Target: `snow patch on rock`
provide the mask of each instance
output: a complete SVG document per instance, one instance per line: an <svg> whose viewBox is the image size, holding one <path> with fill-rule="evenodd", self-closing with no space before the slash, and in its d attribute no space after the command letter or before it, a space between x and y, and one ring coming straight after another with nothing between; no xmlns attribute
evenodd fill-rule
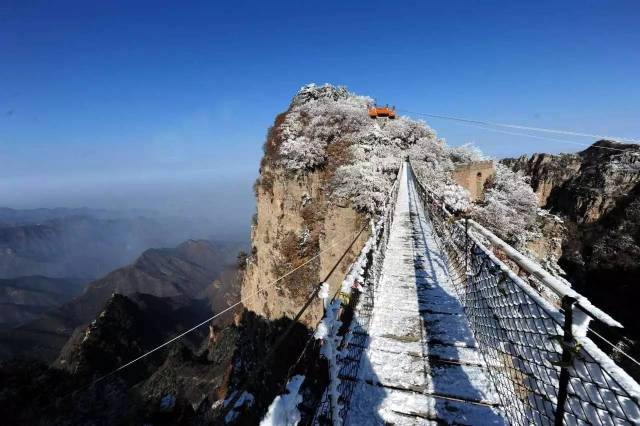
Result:
<svg viewBox="0 0 640 426"><path fill-rule="evenodd" d="M299 392L301 386L306 376L300 375L296 375L289 380L286 388L287 392L276 397L270 406L266 415L260 423L261 426L294 426L298 424L302 418L297 406L302 402L303 398Z"/></svg>

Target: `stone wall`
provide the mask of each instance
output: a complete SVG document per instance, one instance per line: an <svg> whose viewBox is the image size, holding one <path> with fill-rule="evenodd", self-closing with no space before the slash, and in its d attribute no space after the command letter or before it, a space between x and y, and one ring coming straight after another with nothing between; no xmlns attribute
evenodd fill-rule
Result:
<svg viewBox="0 0 640 426"><path fill-rule="evenodd" d="M460 185L464 187L469 193L472 201L476 201L482 198L484 185L488 178L490 178L495 172L493 161L489 160L456 165L453 175L454 180Z"/></svg>

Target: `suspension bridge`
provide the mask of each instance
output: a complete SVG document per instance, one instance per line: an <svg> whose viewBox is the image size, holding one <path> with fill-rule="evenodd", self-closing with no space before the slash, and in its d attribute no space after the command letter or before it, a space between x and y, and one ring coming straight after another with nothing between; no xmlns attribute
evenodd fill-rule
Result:
<svg viewBox="0 0 640 426"><path fill-rule="evenodd" d="M474 221L458 217L417 179L409 162L405 160L387 200L383 216L373 228L372 236L348 274L362 284L349 295L349 304L325 293L325 312L322 355L329 363L329 383L311 422L320 425L396 424L400 425L445 424L512 424L521 425L640 424L640 386L586 336L590 321L597 321L609 327L621 327L619 323L535 263ZM349 310L353 312L347 325L339 320Z"/></svg>
<svg viewBox="0 0 640 426"><path fill-rule="evenodd" d="M326 359L328 381L317 401L301 415L290 399L284 405L297 413L292 420L275 424L352 425L418 425L441 424L472 425L640 425L640 385L591 340L591 335L615 346L590 327L593 322L612 329L623 327L616 320L475 221L458 215L416 177L409 161L404 160L377 221L371 223L371 235L348 270L341 289L331 296L326 283L368 226L363 226L322 282L313 288L309 297L252 373L238 384L222 405L221 418L231 423L252 399L246 390L259 385L255 380L282 348L296 323L317 297L323 298L325 314L297 360L308 362L307 350L317 347L312 364ZM85 386L91 387L240 306L246 299L260 296L258 291ZM302 264L266 286L273 286L306 264ZM303 380L298 376L291 381L298 392ZM640 366L632 357L615 347L618 353ZM318 253L306 263L322 255Z"/></svg>

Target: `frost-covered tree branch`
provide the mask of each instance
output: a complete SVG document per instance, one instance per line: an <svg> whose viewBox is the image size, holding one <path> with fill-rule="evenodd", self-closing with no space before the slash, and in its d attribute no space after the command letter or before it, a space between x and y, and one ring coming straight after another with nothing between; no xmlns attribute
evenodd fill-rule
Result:
<svg viewBox="0 0 640 426"><path fill-rule="evenodd" d="M539 232L536 226L537 197L524 178L501 165L496 163L496 174L488 186L483 200L475 205L470 201L468 192L454 182L452 175L456 165L488 159L478 148L470 144L450 148L424 121L400 117L393 120L371 120L366 111L374 103L371 98L354 94L343 87L307 85L302 88L294 98L280 129L282 141L279 147L279 165L290 173L304 173L329 165L333 166L328 185L330 199L348 199L356 209L378 214L403 158L408 155L420 180L439 196L445 197L448 204L462 211L468 211L472 216L502 237L514 243L522 244L538 237ZM340 151L331 147L340 146Z"/></svg>
<svg viewBox="0 0 640 426"><path fill-rule="evenodd" d="M523 176L512 171L504 165L497 163L496 168L496 173L486 189L483 201L472 208L472 214L476 220L516 246L522 247L527 242L540 237L539 229L536 224L538 208L538 198Z"/></svg>

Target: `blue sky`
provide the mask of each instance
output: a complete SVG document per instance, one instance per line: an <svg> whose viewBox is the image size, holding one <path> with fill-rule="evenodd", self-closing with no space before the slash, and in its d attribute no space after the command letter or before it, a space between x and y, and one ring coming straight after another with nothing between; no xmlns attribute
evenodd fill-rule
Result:
<svg viewBox="0 0 640 426"><path fill-rule="evenodd" d="M640 5L637 1L489 2L458 1L442 2L210 2L79 2L3 1L0 12L0 204L11 207L74 206L158 208L181 214L205 214L233 224L246 222L253 209L251 184L256 175L266 129L300 86L308 82L344 84L354 91L406 110L634 138L640 137ZM534 152L576 151L579 146L497 133L432 118L428 123L453 145L473 142L490 155L501 157ZM587 144L591 139L561 137Z"/></svg>

